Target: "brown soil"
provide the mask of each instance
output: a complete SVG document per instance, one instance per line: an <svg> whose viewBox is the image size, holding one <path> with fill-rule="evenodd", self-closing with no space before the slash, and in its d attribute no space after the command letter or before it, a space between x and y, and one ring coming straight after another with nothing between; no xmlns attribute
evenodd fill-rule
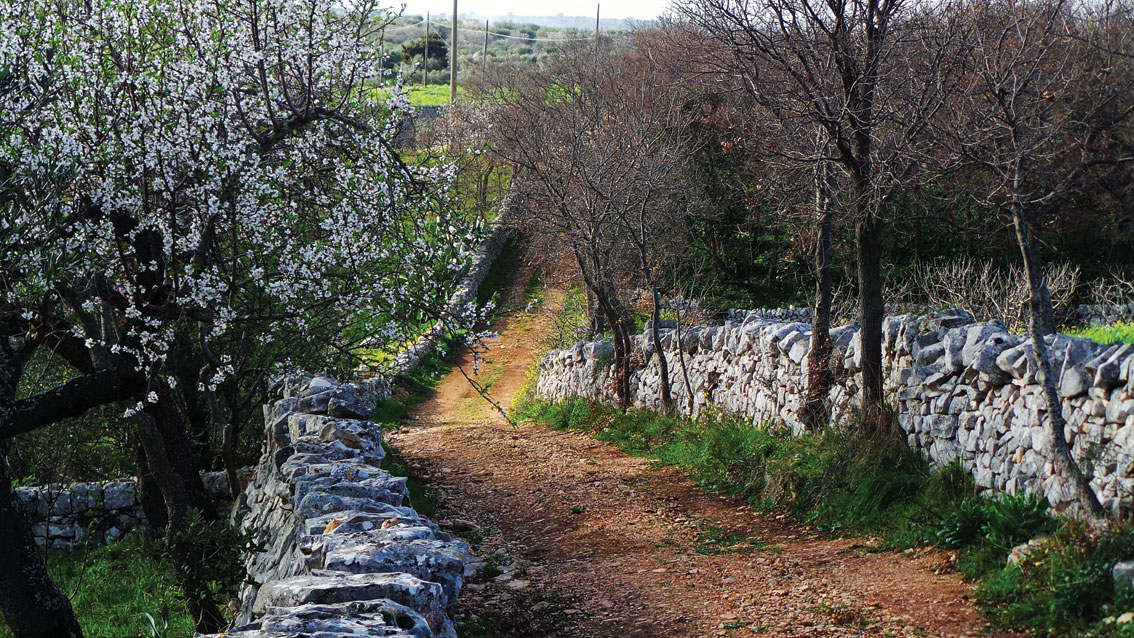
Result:
<svg viewBox="0 0 1134 638"><path fill-rule="evenodd" d="M454 369L421 408L416 419L391 437L411 473L432 484L439 516L465 531L490 567L468 583L459 603L466 622L462 637L493 636L616 637L795 636L985 636L986 626L970 601L971 587L943 566L952 557L936 552L869 552L870 539L834 538L780 517L756 513L740 501L706 494L674 470L653 468L650 463L579 433L552 430L541 424L510 425ZM563 293L552 290L541 311L504 314L479 375L498 402L507 407L520 390ZM523 287L531 273L517 263L503 306L523 307ZM461 361L472 374L467 354Z"/></svg>

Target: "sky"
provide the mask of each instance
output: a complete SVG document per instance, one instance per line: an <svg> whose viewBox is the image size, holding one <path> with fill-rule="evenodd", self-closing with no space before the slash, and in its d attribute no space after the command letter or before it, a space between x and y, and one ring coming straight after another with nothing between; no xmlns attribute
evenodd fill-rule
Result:
<svg viewBox="0 0 1134 638"><path fill-rule="evenodd" d="M596 3L589 0L540 0L536 2L529 0L458 0L458 14L475 13L479 15L505 15L510 12L521 16L551 16L561 13L567 16L594 16ZM597 0L601 4L600 17L605 18L625 18L632 17L639 20L653 19L663 12L670 0ZM406 15L423 15L427 11L435 13L448 13L452 11L452 0L400 0L406 3Z"/></svg>

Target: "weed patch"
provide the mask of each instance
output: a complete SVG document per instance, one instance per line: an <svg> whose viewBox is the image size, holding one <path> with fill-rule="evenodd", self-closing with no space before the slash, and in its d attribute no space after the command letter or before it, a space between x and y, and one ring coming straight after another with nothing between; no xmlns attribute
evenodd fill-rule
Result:
<svg viewBox="0 0 1134 638"><path fill-rule="evenodd" d="M764 552L780 553L782 550L767 543L757 536L746 536L735 531L730 531L718 526L708 525L697 536L698 547L693 551L699 554L706 555L743 553L755 551Z"/></svg>

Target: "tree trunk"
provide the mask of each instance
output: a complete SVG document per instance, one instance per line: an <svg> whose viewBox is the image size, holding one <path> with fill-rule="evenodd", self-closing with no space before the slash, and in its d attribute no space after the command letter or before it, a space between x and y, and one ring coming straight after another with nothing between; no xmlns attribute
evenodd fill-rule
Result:
<svg viewBox="0 0 1134 638"><path fill-rule="evenodd" d="M660 331L660 294L656 286L653 286L653 300L651 338L659 364L661 399L662 409L665 414L672 414L674 410L674 402L672 395L668 364L665 354L661 346Z"/></svg>
<svg viewBox="0 0 1134 638"><path fill-rule="evenodd" d="M605 326L603 312L598 306L595 300L595 296L589 287L586 288L587 310L587 315L590 323L589 330L592 338L605 332Z"/></svg>
<svg viewBox="0 0 1134 638"><path fill-rule="evenodd" d="M828 400L834 377L830 364L832 348L830 333L832 294L831 260L832 248L832 214L828 186L827 164L821 160L816 166L815 207L818 218L816 256L816 293L812 316L811 342L807 362L807 385L805 397L799 418L809 430L819 430L828 419Z"/></svg>
<svg viewBox="0 0 1134 638"><path fill-rule="evenodd" d="M214 421L222 430L222 458L228 483L229 493L232 499L236 500L244 489L239 475L239 467L236 459L235 446L237 435L235 420L227 415L215 391L206 391L210 402L211 411Z"/></svg>
<svg viewBox="0 0 1134 638"><path fill-rule="evenodd" d="M9 447L9 439L0 442L0 546L4 559L4 566L0 571L0 609L15 638L79 638L83 635L69 601L58 588L48 572L14 490L5 458Z"/></svg>
<svg viewBox="0 0 1134 638"><path fill-rule="evenodd" d="M618 380L622 399L619 406L624 410L631 406L632 399L630 387L631 365L631 356L632 352L630 335L633 331L633 327L626 318L625 313L620 313L618 320L619 326L615 338L621 340L624 355Z"/></svg>
<svg viewBox="0 0 1134 638"><path fill-rule="evenodd" d="M216 601L199 575L199 568L203 558L201 548L190 535L184 535L189 519L189 509L195 508L202 512L207 520L215 519L214 509L205 494L184 429L178 423L180 416L170 404L171 398L163 388L158 402L136 416L139 438L145 452L145 459L150 473L161 492L165 505L167 521L167 539L176 574L197 632L207 634L220 632L227 624Z"/></svg>
<svg viewBox="0 0 1134 638"><path fill-rule="evenodd" d="M11 439L0 439L0 553L4 563L0 570L0 610L15 638L62 637L81 637L82 633L69 601L58 588L50 576L14 489L7 459ZM29 352L9 349L5 338L0 348L0 406L10 406L15 399L18 384Z"/></svg>
<svg viewBox="0 0 1134 638"><path fill-rule="evenodd" d="M694 412L695 403L683 349L678 345L678 359L682 374L684 386L686 391L688 416L692 417ZM676 318L675 338L677 343L680 344L682 340L682 325L681 321L682 313L680 307L676 314ZM684 305L684 294L682 294L682 305Z"/></svg>
<svg viewBox="0 0 1134 638"><path fill-rule="evenodd" d="M856 228L861 321L860 334L861 382L863 431L870 439L882 431L884 417L884 398L882 368L882 324L884 317L883 290L881 263L881 222L865 199L868 193L860 189L856 194L860 209L859 221Z"/></svg>
<svg viewBox="0 0 1134 638"><path fill-rule="evenodd" d="M139 501L148 531L154 538L162 535L168 524L168 516L163 496L150 468L146 457L144 447L139 440L135 445L135 472L138 478L137 488Z"/></svg>
<svg viewBox="0 0 1134 638"><path fill-rule="evenodd" d="M620 405L623 409L629 407L630 401L627 383L622 382L629 377L627 373L629 367L628 362L629 353L626 347L626 343L621 337L622 322L618 318L610 300L604 291L597 289L594 293L597 306L605 316L611 330L614 353L613 368L616 386L615 393Z"/></svg>
<svg viewBox="0 0 1134 638"><path fill-rule="evenodd" d="M1045 337L1054 332L1050 294L1043 276L1040 262L1032 247L1030 235L1022 207L1018 203L1013 206L1013 224L1024 265L1030 296L1029 300L1030 312L1029 331L1033 346L1032 355L1038 382L1042 388L1047 408L1047 425L1057 463L1067 475L1092 515L1103 519L1107 514L1090 484L1090 480L1083 472L1076 461L1065 435L1066 422L1062 414L1062 403L1058 394L1057 385L1046 343Z"/></svg>

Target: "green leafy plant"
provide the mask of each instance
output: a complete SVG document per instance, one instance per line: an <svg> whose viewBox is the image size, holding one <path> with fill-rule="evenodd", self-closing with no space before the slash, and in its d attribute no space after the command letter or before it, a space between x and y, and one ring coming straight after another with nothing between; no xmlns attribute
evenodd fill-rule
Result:
<svg viewBox="0 0 1134 638"><path fill-rule="evenodd" d="M984 532L989 543L1002 550L1007 551L1020 544L1028 541L1040 534L1052 532L1058 527L1058 521L1048 514L1049 505L1046 498L1031 494L1021 494L1005 495L987 500L987 521Z"/></svg>
<svg viewBox="0 0 1134 638"><path fill-rule="evenodd" d="M191 509L184 525L179 529L168 532L161 546L160 552L163 558L175 566L193 565L193 569L178 567L179 580L187 596L203 600L226 600L236 596L240 586L246 578L245 558L248 553L262 551L264 547L256 542L254 532L231 525L227 520L206 520L199 510Z"/></svg>
<svg viewBox="0 0 1134 638"><path fill-rule="evenodd" d="M959 501L952 510L945 514L934 533L934 541L938 546L949 549L955 549L965 547L974 543L980 539L988 522L988 513L985 499L978 497L970 497Z"/></svg>
<svg viewBox="0 0 1134 638"><path fill-rule="evenodd" d="M1015 564L1004 567L989 575L977 588L977 602L994 625L1025 629L1037 635L1062 636L1076 633L1126 635L1132 629L1115 622L1115 618L1134 611L1134 591L1115 592L1111 573L1115 563L1129 557L1134 546L1134 527L1128 524L1097 531L1084 524L1071 521L1034 547Z"/></svg>

